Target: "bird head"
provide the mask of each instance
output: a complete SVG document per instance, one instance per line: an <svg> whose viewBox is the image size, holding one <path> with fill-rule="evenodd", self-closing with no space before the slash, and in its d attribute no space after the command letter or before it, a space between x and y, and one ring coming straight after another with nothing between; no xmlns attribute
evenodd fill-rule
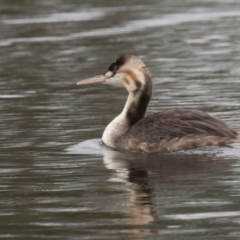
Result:
<svg viewBox="0 0 240 240"><path fill-rule="evenodd" d="M149 72L144 63L140 58L132 55L120 55L115 62L111 63L105 72L101 75L86 79L78 82L77 85L84 85L89 84L102 83L120 87L124 87L130 92L134 92L142 89L146 85L146 81L151 81L151 77Z"/></svg>

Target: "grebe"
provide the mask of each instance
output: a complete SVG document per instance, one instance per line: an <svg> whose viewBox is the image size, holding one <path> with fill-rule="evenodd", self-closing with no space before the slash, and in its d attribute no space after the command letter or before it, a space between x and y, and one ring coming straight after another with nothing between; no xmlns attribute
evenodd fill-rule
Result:
<svg viewBox="0 0 240 240"><path fill-rule="evenodd" d="M240 141L240 135L224 122L201 111L186 109L170 110L152 114L148 116L144 117L149 102L152 96L152 81L150 73L142 60L136 56L128 55L120 55L115 62L111 64L103 75L98 76L78 82L77 85L81 85L99 83L103 83L126 88L129 93L124 109L106 128L102 137L103 142L109 147L134 151L155 152L160 152L165 150L170 151L189 149L212 145L221 146Z"/></svg>

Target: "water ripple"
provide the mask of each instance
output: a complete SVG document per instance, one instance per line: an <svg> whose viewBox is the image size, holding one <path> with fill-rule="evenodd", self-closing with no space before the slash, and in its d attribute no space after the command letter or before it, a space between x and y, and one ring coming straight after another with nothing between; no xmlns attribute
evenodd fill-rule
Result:
<svg viewBox="0 0 240 240"><path fill-rule="evenodd" d="M172 219L188 220L203 219L216 218L225 217L229 217L240 216L240 211L228 211L224 212L210 212L202 213L184 214L176 214L162 216L165 218L170 219Z"/></svg>
<svg viewBox="0 0 240 240"><path fill-rule="evenodd" d="M185 23L198 22L202 22L217 21L222 18L231 17L240 17L240 11L224 11L222 12L205 12L201 13L197 12L177 14L170 14L164 15L160 18L147 19L134 21L131 21L120 27L117 26L109 28L97 29L93 29L89 31L71 34L67 36L60 36L62 37L54 36L35 37L23 38L13 38L2 40L0 42L0 46L8 46L15 43L21 43L44 42L67 41L89 37L104 36L118 35L137 32L138 31L143 31L144 29L160 27L168 26L177 25ZM45 19L35 20L42 22ZM6 20L9 21L16 21L12 20Z"/></svg>
<svg viewBox="0 0 240 240"><path fill-rule="evenodd" d="M34 18L16 19L12 19L4 20L3 23L6 24L19 25L26 24L30 24L49 23L70 22L79 21L86 21L95 19L99 19L105 15L105 14L107 14L100 10L93 10L87 11L87 10L83 12L77 12L61 13L57 13L47 16L40 18Z"/></svg>

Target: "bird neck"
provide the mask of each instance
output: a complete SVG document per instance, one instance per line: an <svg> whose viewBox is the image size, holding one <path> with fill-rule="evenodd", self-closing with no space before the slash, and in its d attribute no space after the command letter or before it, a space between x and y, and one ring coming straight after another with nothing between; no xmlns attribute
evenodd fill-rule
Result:
<svg viewBox="0 0 240 240"><path fill-rule="evenodd" d="M113 120L106 128L103 134L103 135L102 139L105 144L111 147L117 147L117 142L120 138L120 137L124 136L131 127L137 122L144 117L145 114L147 109L148 104L151 98L152 92L152 86L146 85L140 89L136 91L130 91L126 103L123 110L120 115L119 115L115 118Z"/></svg>
<svg viewBox="0 0 240 240"><path fill-rule="evenodd" d="M125 120L129 126L130 129L136 122L137 122L144 117L147 109L148 104L150 100L151 96L145 94L145 93L141 91L137 91L135 92L129 92L129 94L127 100L127 101L121 114L119 114L123 116L121 117L125 119Z"/></svg>

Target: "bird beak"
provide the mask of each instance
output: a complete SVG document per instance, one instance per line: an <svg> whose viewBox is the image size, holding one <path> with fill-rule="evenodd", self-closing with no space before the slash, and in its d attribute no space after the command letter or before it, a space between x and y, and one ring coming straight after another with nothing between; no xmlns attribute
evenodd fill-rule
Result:
<svg viewBox="0 0 240 240"><path fill-rule="evenodd" d="M77 85L85 85L89 84L102 83L106 81L107 79L108 78L103 75L98 75L100 76L96 76L88 79L82 80L78 82L77 81Z"/></svg>

